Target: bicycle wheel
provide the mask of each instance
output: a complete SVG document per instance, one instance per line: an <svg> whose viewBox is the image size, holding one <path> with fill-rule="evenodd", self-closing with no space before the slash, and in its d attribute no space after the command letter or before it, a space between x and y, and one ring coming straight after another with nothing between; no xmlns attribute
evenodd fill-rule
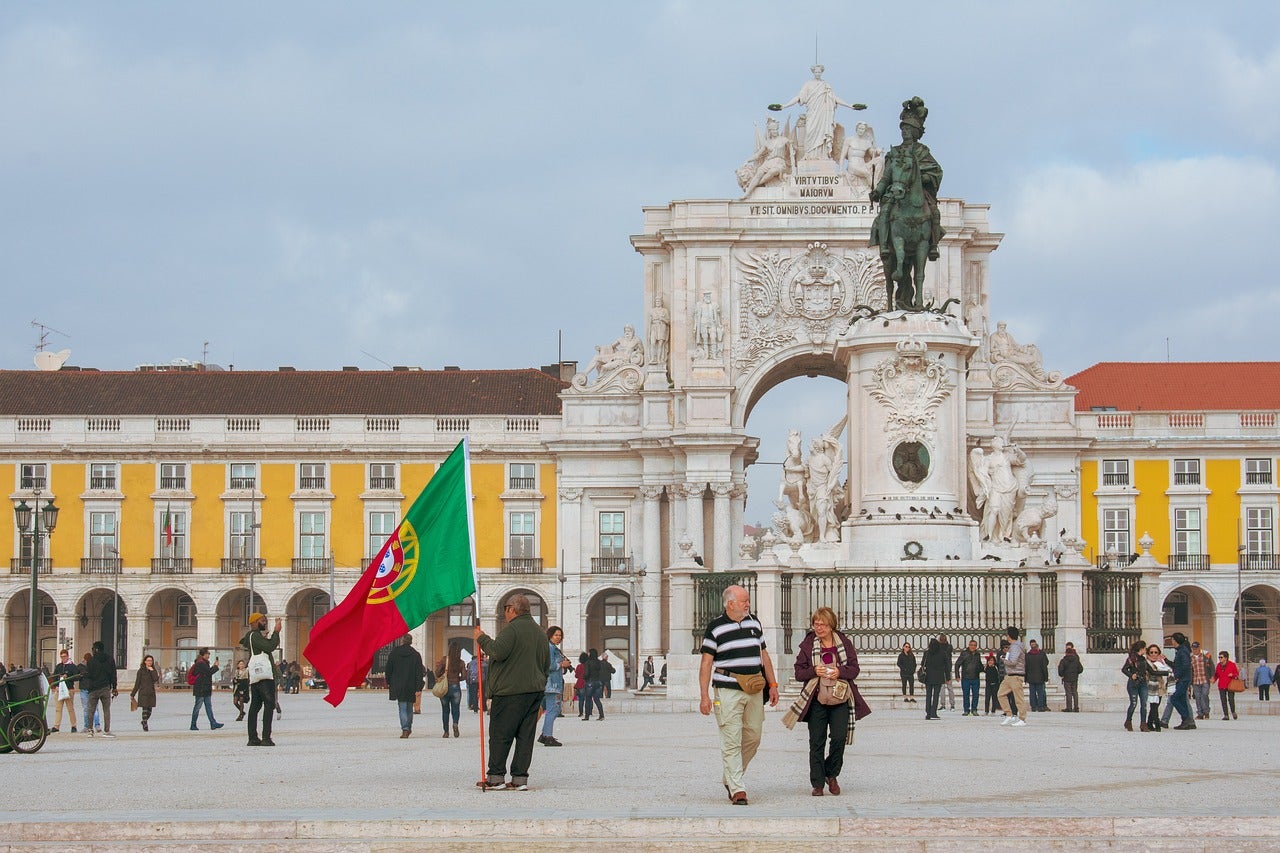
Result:
<svg viewBox="0 0 1280 853"><path fill-rule="evenodd" d="M47 736L47 728L44 719L32 711L21 711L13 716L9 723L8 734L9 741L14 751L25 754L37 752L45 743Z"/></svg>

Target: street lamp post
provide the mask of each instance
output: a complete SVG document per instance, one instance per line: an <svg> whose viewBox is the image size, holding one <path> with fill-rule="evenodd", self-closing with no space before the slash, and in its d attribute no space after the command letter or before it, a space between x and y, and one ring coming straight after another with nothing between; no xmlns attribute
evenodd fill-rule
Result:
<svg viewBox="0 0 1280 853"><path fill-rule="evenodd" d="M41 526L45 533L51 534L56 526L59 510L51 498L43 509L39 509L40 489L35 489L33 498L36 508L29 507L23 499L15 508L15 519L18 530L24 533L30 525L32 533L32 552L30 594L28 618L29 624L29 638L28 661L31 668L38 668L38 625L36 611L38 596L38 577L41 548Z"/></svg>

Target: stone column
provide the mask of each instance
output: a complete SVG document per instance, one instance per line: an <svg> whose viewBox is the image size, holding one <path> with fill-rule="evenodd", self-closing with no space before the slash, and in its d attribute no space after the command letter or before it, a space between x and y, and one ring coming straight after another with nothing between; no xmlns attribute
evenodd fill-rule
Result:
<svg viewBox="0 0 1280 853"><path fill-rule="evenodd" d="M762 564L755 567L756 577L756 591L751 603L751 608L761 623L766 647L773 661L776 679L780 684L785 683L787 674L785 670L788 664L784 652L781 604L781 589L783 566Z"/></svg>
<svg viewBox="0 0 1280 853"><path fill-rule="evenodd" d="M730 493L730 554L737 553L742 540L745 523L745 508L747 493L747 487L745 483L735 483Z"/></svg>
<svg viewBox="0 0 1280 853"><path fill-rule="evenodd" d="M716 571L729 571L732 567L732 554L731 545L732 541L730 503L730 495L734 486L730 483L718 482L711 485L714 497L714 505L711 567Z"/></svg>
<svg viewBox="0 0 1280 853"><path fill-rule="evenodd" d="M560 510L560 530L559 539L563 552L561 571L567 574L582 574L582 537L581 504L582 490L574 488L563 488L559 490ZM561 559L561 555L557 555L557 560Z"/></svg>
<svg viewBox="0 0 1280 853"><path fill-rule="evenodd" d="M1023 588L1023 623L1026 633L1026 639L1038 638L1043 647L1043 608L1041 578L1039 573L1028 571ZM1056 653L1062 653L1060 647Z"/></svg>
<svg viewBox="0 0 1280 853"><path fill-rule="evenodd" d="M144 654L144 642L146 638L147 620L144 608L135 609L131 607L125 614L126 622L126 662L117 662L121 669L135 670L140 665Z"/></svg>
<svg viewBox="0 0 1280 853"><path fill-rule="evenodd" d="M700 696L699 677L701 655L694 650L694 585L691 575L703 572L702 568L690 562L683 561L667 570L670 586L669 621L667 662L668 668L668 696L672 699L693 701L695 708Z"/></svg>
<svg viewBox="0 0 1280 853"><path fill-rule="evenodd" d="M1232 660L1236 662L1237 656L1236 618L1237 614L1232 601L1233 609L1218 609L1214 611L1215 638L1218 645L1217 649L1210 650L1216 664L1218 652L1224 650L1230 651Z"/></svg>
<svg viewBox="0 0 1280 853"><path fill-rule="evenodd" d="M217 647L217 626L216 611L211 611L211 615L205 616L197 612L196 621L196 637L198 646Z"/></svg>
<svg viewBox="0 0 1280 853"><path fill-rule="evenodd" d="M1055 633L1056 654L1061 655L1067 642L1072 642L1079 653L1083 654L1087 648L1086 633L1083 616L1083 572L1088 568L1087 564L1077 565L1067 565L1065 556L1064 563L1056 567L1058 595L1058 624Z"/></svg>
<svg viewBox="0 0 1280 853"><path fill-rule="evenodd" d="M703 494L706 486L705 482L689 482L683 485L682 493L686 500L686 530L689 538L692 542L692 552L703 558L705 566L707 554L703 524Z"/></svg>
<svg viewBox="0 0 1280 853"><path fill-rule="evenodd" d="M643 661L646 655L660 655L662 647L661 624L661 592L662 574L665 561L661 552L661 500L663 486L642 486L641 491L643 498L643 559L646 564L646 574L639 585L638 608L640 612L638 661Z"/></svg>

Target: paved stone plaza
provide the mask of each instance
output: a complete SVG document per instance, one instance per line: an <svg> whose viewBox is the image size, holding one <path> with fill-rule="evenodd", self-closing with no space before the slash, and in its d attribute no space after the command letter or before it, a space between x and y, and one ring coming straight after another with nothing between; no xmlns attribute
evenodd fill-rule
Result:
<svg viewBox="0 0 1280 853"><path fill-rule="evenodd" d="M335 711L314 694L287 697L275 749L249 749L226 694L214 697L224 730L189 732L189 696L165 694L146 734L124 700L116 702L115 740L56 733L35 756L5 755L2 850L29 849L51 839L48 821L60 824L52 838L111 841L104 849L178 849L187 841L215 839L238 850L241 841L270 837L276 846L250 845L251 849L404 849L425 844L463 847L487 837L518 836L566 846L604 836L625 847L713 840L738 850L765 843L773 850L833 835L876 847L909 833L923 849L963 847L989 837L1017 838L1021 850L1033 835L1049 842L1147 847L1161 838L1179 849L1224 848L1210 833L1233 835L1232 844L1280 847L1280 798L1275 784L1280 718L1245 714L1236 723L1209 721L1194 732L1126 733L1116 713L1033 714L1026 729L1004 728L992 717L967 718L945 710L940 722L925 722L922 711L879 709L859 727L857 741L847 753L842 796L810 797L804 732L785 730L777 713L768 714L763 745L746 778L752 806L730 807L721 791L715 723L695 713L610 712L604 721L563 718L556 727L564 748L537 747L528 793L481 793L473 787L479 775L477 716L464 711L461 739L441 739L437 703L430 698L410 740L400 740L394 706L380 693L354 693ZM1128 818L1158 819L1135 825Z"/></svg>

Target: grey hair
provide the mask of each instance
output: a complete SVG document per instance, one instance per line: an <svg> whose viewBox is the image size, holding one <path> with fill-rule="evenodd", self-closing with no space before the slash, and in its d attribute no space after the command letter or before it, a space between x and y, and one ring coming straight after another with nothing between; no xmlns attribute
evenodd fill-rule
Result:
<svg viewBox="0 0 1280 853"><path fill-rule="evenodd" d="M514 608L517 616L529 613L531 609L529 598L525 594L517 593L508 599L507 604Z"/></svg>
<svg viewBox="0 0 1280 853"><path fill-rule="evenodd" d="M726 606L737 597L737 591L747 592L744 587L737 585L732 585L725 588L722 593L722 605Z"/></svg>

